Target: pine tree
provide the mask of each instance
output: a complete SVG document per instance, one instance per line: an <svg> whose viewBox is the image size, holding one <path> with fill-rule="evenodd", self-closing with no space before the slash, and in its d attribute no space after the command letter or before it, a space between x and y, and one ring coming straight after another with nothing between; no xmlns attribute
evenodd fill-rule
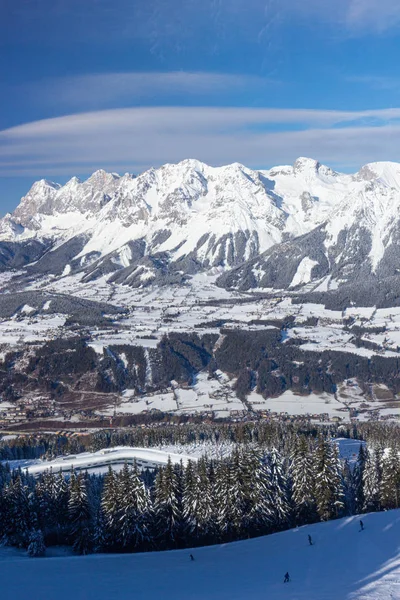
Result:
<svg viewBox="0 0 400 600"><path fill-rule="evenodd" d="M73 545L75 551L80 554L86 554L91 550L92 546L91 515L91 508L88 500L86 483L84 475L81 473L77 476L72 472L70 479L70 494L68 506L69 517L71 525L71 538Z"/></svg>
<svg viewBox="0 0 400 600"><path fill-rule="evenodd" d="M28 543L29 531L33 522L30 511L30 504L28 499L29 491L27 486L23 483L21 474L18 474L14 480L10 482L4 491L4 498L6 503L7 517L7 526L6 533L13 544L19 547L27 547Z"/></svg>
<svg viewBox="0 0 400 600"><path fill-rule="evenodd" d="M314 523L317 518L316 506L314 488L315 487L312 456L305 436L300 436L297 441L292 456L290 472L292 480L292 497L294 505L294 509L297 523L300 524Z"/></svg>
<svg viewBox="0 0 400 600"><path fill-rule="evenodd" d="M326 440L321 437L318 441L314 457L315 489L315 495L318 514L321 520L327 520L338 517L343 509L343 489L337 446L336 444L331 444Z"/></svg>
<svg viewBox="0 0 400 600"><path fill-rule="evenodd" d="M119 519L119 539L122 547L130 549L136 549L149 540L149 514L150 510L149 497L143 483L140 478L137 467L136 461L132 470L126 463L121 472L118 483L119 505L120 516Z"/></svg>
<svg viewBox="0 0 400 600"><path fill-rule="evenodd" d="M346 514L354 515L357 512L361 512L356 510L356 491L354 479L353 471L347 458L343 462L342 474L343 486L343 498L345 509Z"/></svg>
<svg viewBox="0 0 400 600"><path fill-rule="evenodd" d="M398 453L397 449L390 447L382 461L382 477L380 489L380 500L383 508L399 508L400 488L400 466Z"/></svg>
<svg viewBox="0 0 400 600"><path fill-rule="evenodd" d="M44 556L46 549L42 532L39 530L32 530L29 535L27 552L30 557L40 557Z"/></svg>
<svg viewBox="0 0 400 600"><path fill-rule="evenodd" d="M179 536L182 526L182 515L180 507L179 494L179 484L178 479L170 458L169 456L167 465L163 468L160 468L155 482L155 488L154 492L155 498L155 504L154 509L156 537L159 539L162 546L167 545L177 546L179 542Z"/></svg>
<svg viewBox="0 0 400 600"><path fill-rule="evenodd" d="M60 470L55 481L55 507L57 530L57 544L66 543L69 526L69 513L68 509L69 499L69 488L65 478L61 470Z"/></svg>
<svg viewBox="0 0 400 600"><path fill-rule="evenodd" d="M269 456L268 460L270 472L270 478L273 501L274 513L274 524L279 528L288 526L290 521L291 513L288 494L289 490L288 482L283 461L281 456L277 450L273 448Z"/></svg>
<svg viewBox="0 0 400 600"><path fill-rule="evenodd" d="M382 469L381 468L381 453L379 449L372 452L367 450L366 452L365 465L363 475L363 490L364 500L363 511L368 512L380 510L380 493Z"/></svg>
<svg viewBox="0 0 400 600"><path fill-rule="evenodd" d="M364 489L364 474L366 459L366 452L362 443L360 445L357 461L354 468L352 480L353 480L354 500L354 511L357 513L362 513L365 504Z"/></svg>
<svg viewBox="0 0 400 600"><path fill-rule="evenodd" d="M234 540L237 532L237 509L232 491L233 487L233 468L228 460L219 462L215 474L215 488L214 492L215 496L216 518L219 534L221 540L229 541Z"/></svg>
<svg viewBox="0 0 400 600"><path fill-rule="evenodd" d="M207 462L203 457L196 465L189 461L186 467L183 497L183 515L185 526L185 539L188 545L200 543L201 541L210 542L215 538L216 530L214 515L214 501L212 493L212 488L207 470Z"/></svg>
<svg viewBox="0 0 400 600"><path fill-rule="evenodd" d="M273 523L275 514L274 505L273 489L271 481L271 475L268 460L264 457L260 456L254 452L248 455L248 468L252 473L252 483L250 493L250 504L247 517L250 534L265 534L270 530Z"/></svg>
<svg viewBox="0 0 400 600"><path fill-rule="evenodd" d="M58 498L58 489L56 477L51 470L44 473L36 484L36 495L38 511L38 518L40 527L47 537L55 537L57 540L57 533L58 525L61 515L59 514L57 502Z"/></svg>
<svg viewBox="0 0 400 600"><path fill-rule="evenodd" d="M186 465L183 494L183 514L185 537L191 540L195 540L198 536L198 476L192 461L190 459Z"/></svg>
<svg viewBox="0 0 400 600"><path fill-rule="evenodd" d="M120 499L121 497L119 493L116 474L109 465L107 476L106 474L101 501L101 510L103 515L104 531L102 538L102 543L106 547L112 549L118 545L120 536L119 531L120 507ZM97 532L96 536L99 541L99 532Z"/></svg>

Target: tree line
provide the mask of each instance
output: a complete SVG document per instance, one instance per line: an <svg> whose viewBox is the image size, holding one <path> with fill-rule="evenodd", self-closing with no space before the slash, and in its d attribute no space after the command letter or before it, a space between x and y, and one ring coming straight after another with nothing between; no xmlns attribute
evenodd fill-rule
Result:
<svg viewBox="0 0 400 600"><path fill-rule="evenodd" d="M84 472L73 472L68 476L49 470L36 479L20 470L12 471L4 464L0 466L0 537L3 543L26 549L31 556L41 556L47 546L68 544L79 554L94 552L132 552L191 547L231 541L272 533L296 526L338 518L346 515L400 507L400 468L399 453L396 447L368 449L361 444L357 460L353 466L339 458L338 447L328 436L313 437L301 435L283 452L274 447L267 451L258 444L236 446L228 458L217 460L206 457L174 465L170 461L154 473L149 471L140 472L137 465L124 464L118 473L109 468L107 475L90 475Z"/></svg>

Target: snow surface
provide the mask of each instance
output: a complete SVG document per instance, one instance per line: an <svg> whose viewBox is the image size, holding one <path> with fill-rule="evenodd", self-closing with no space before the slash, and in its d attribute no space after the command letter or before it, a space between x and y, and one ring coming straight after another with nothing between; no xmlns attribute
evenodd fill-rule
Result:
<svg viewBox="0 0 400 600"><path fill-rule="evenodd" d="M174 465L182 460L185 465L189 459L196 460L195 457L191 457L180 454L176 454L154 449L146 448L120 447L115 447L108 449L104 449L94 453L81 453L74 456L70 456L60 457L52 461L24 461L24 465L19 461L13 461L9 464L14 468L22 467L31 475L38 475L49 469L55 471L83 470L106 466L118 463L123 465L126 461L132 464L136 459L138 466L151 467L167 464L169 457Z"/></svg>
<svg viewBox="0 0 400 600"><path fill-rule="evenodd" d="M314 266L318 264L318 262L311 259L306 256L300 263L289 287L294 287L301 284L308 283L311 281L311 273Z"/></svg>
<svg viewBox="0 0 400 600"><path fill-rule="evenodd" d="M359 516L307 526L260 538L216 546L174 551L124 555L92 555L84 557L29 558L20 551L10 548L0 549L0 564L3 569L1 600L41 600L49 598L60 600L133 600L381 600L400 600L400 510L361 515L366 530L359 532ZM283 585L283 577L288 570L291 582ZM314 546L308 546L308 535L312 536ZM195 560L190 562L189 553L194 555Z"/></svg>

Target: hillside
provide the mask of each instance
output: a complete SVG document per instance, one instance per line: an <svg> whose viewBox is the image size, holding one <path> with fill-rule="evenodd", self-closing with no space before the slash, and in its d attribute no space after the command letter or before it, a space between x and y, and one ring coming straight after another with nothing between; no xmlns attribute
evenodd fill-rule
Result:
<svg viewBox="0 0 400 600"><path fill-rule="evenodd" d="M362 515L365 532L359 532L359 519L355 517L300 528L261 538L218 546L193 549L194 563L189 560L190 550L185 550L134 555L104 555L39 559L29 559L4 549L0 555L1 565L8 575L2 584L2 600L21 600L27 597L28 588L30 600L37 600L50 597L49 593L56 594L58 600L85 600L89 598L121 600L159 600L262 600L384 600L400 598L400 559L399 548L400 510ZM286 571L290 572L291 582L283 585L283 577ZM310 548L307 540L309 533L315 544Z"/></svg>

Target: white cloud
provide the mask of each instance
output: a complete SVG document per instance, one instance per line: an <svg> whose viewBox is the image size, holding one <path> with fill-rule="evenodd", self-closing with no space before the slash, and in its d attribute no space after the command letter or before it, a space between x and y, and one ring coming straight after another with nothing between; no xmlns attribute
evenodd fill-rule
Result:
<svg viewBox="0 0 400 600"><path fill-rule="evenodd" d="M362 35L367 33L380 34L388 30L400 26L400 13L398 0L334 0L306 0L304 3L297 0L282 0L281 9L287 19L293 12L310 18L319 19L335 24L352 33Z"/></svg>
<svg viewBox="0 0 400 600"><path fill-rule="evenodd" d="M269 78L248 75L202 72L174 71L176 72L127 72L90 74L50 79L23 86L17 92L28 94L30 99L41 105L54 105L59 108L64 106L70 109L82 111L87 109L113 107L117 105L132 105L145 102L156 101L161 95L165 103L168 99L181 98L185 96L200 98L207 97L208 102L214 98L220 99L230 94L246 90L265 93L269 86L278 84Z"/></svg>
<svg viewBox="0 0 400 600"><path fill-rule="evenodd" d="M381 33L400 24L400 13L398 0L350 0L346 15L346 21L349 27L358 30L369 30Z"/></svg>
<svg viewBox="0 0 400 600"><path fill-rule="evenodd" d="M373 89L382 90L391 90L395 91L400 89L400 78L391 77L378 75L356 75L352 76L349 76L345 78L347 82L365 85Z"/></svg>
<svg viewBox="0 0 400 600"><path fill-rule="evenodd" d="M150 166L194 157L214 165L238 161L253 167L266 167L281 163L291 163L300 155L308 155L335 166L355 168L366 162L377 160L397 160L400 139L400 109L389 109L353 112L297 109L281 109L160 107L110 110L62 117L29 123L0 132L0 175L12 175L53 176L59 174L77 174L101 167L119 171L138 171Z"/></svg>

